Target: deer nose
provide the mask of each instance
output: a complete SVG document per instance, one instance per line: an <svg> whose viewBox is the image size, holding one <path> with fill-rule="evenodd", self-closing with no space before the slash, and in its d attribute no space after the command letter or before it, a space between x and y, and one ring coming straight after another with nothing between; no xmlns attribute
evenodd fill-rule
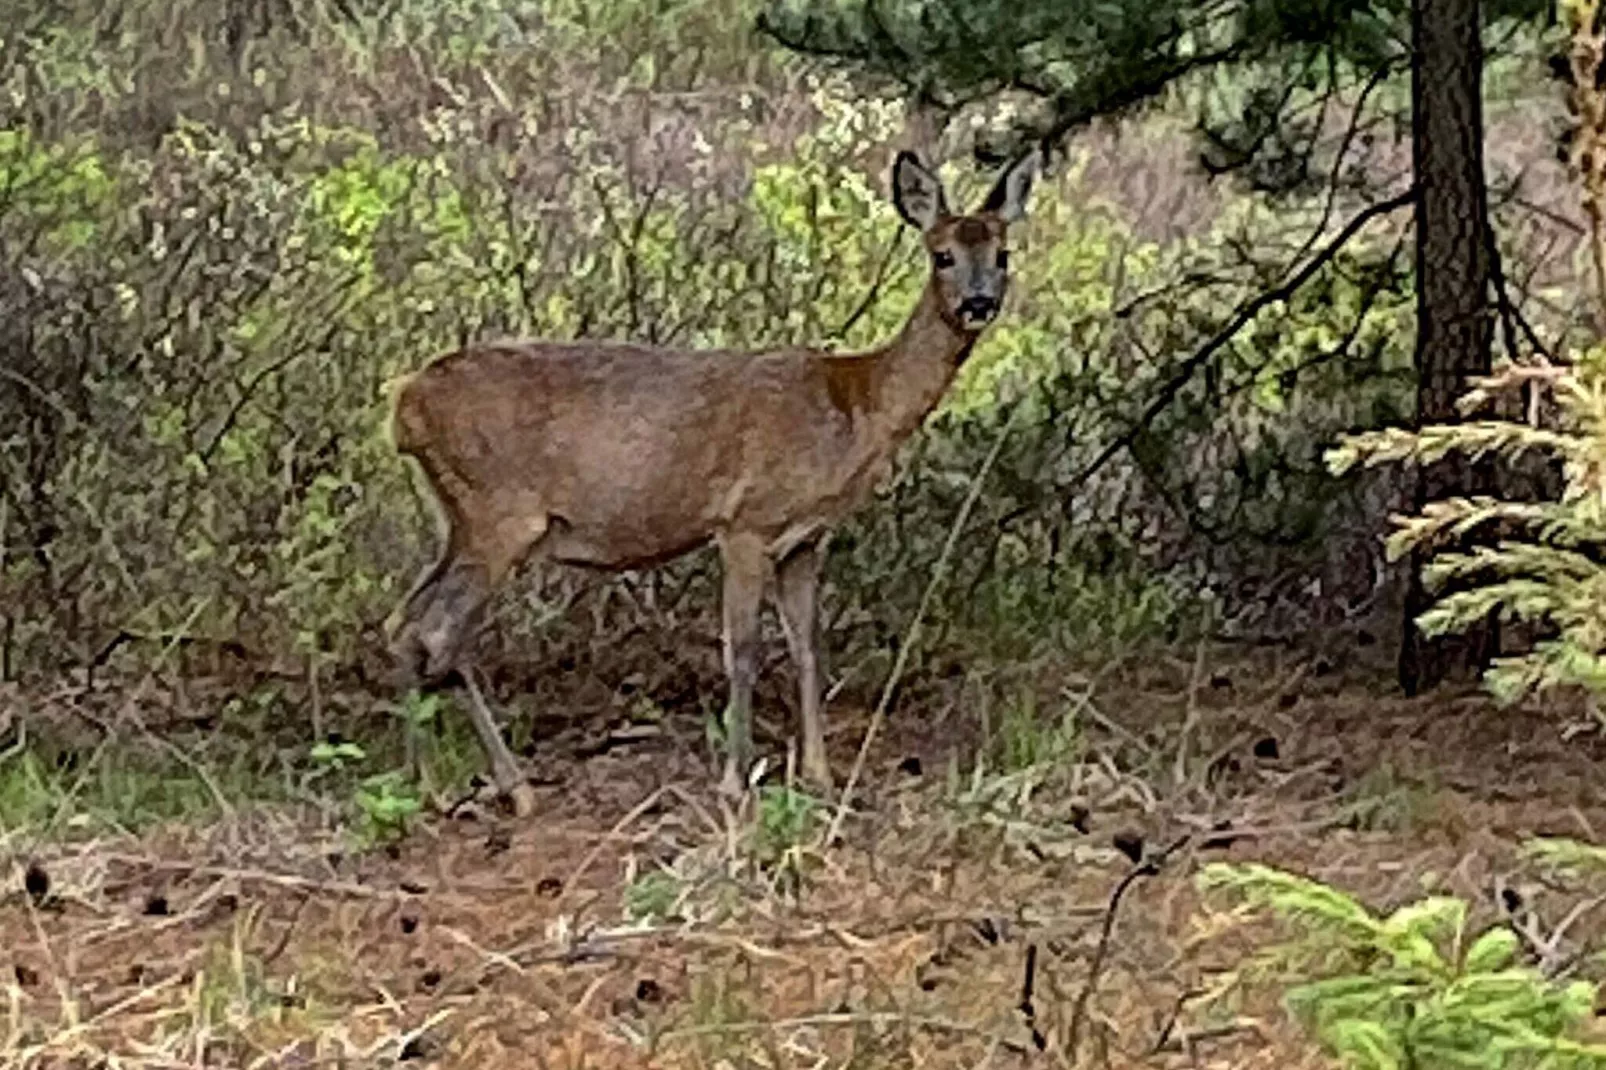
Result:
<svg viewBox="0 0 1606 1070"><path fill-rule="evenodd" d="M987 296L978 295L966 298L961 302L958 311L962 317L971 320L987 320L997 311L997 301Z"/></svg>

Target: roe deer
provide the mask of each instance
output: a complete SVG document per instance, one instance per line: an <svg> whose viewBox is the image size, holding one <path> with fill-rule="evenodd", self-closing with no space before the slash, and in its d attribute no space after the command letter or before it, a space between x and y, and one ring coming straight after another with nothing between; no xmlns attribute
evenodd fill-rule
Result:
<svg viewBox="0 0 1606 1070"><path fill-rule="evenodd" d="M743 352L659 348L601 341L480 343L441 357L399 382L391 415L396 448L419 464L445 523L441 556L419 578L387 625L392 650L410 682L433 685L457 669L471 698L471 714L498 788L525 815L534 801L464 662L495 587L532 554L563 563L617 572L660 564L713 542L722 556L723 659L728 679L724 791L741 794L754 756L750 717L760 611L770 583L799 679L803 776L820 787L830 788L816 641L817 586L829 531L890 472L895 451L937 405L982 331L998 314L1007 286L1006 227L1021 217L1041 158L1036 148L1010 165L976 214L952 215L939 178L907 150L893 164L893 201L903 219L922 233L930 264L929 282L901 333L879 349L846 355L802 347Z"/></svg>

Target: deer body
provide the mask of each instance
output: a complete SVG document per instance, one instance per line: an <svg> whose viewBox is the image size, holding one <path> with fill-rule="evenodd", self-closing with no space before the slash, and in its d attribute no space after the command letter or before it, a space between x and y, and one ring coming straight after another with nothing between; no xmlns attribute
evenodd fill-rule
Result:
<svg viewBox="0 0 1606 1070"><path fill-rule="evenodd" d="M414 586L392 623L393 647L412 680L431 681L461 668L494 587L532 554L564 564L607 570L649 568L714 542L722 556L725 660L728 678L726 790L740 791L752 758L750 714L759 611L771 586L800 679L804 775L828 786L815 633L818 578L829 531L868 496L890 470L895 451L935 408L1003 296L1003 227L1019 212L1036 158L1012 167L988 201L997 210L981 218L948 216L936 178L905 153L895 169L895 193L905 218L921 228L938 265L903 330L884 347L851 355L796 347L747 353L590 342L509 342L475 345L442 357L401 382L394 396L393 427L397 449L419 463L446 522L443 553ZM475 724L501 789L527 810L514 762L466 671ZM956 253L978 251L987 264L960 263Z"/></svg>
<svg viewBox="0 0 1606 1070"><path fill-rule="evenodd" d="M472 347L442 358L403 382L395 401L397 448L461 485L458 497L482 499L474 513L501 513L510 538L517 538L520 512L547 520L542 555L560 563L615 570L651 567L703 546L723 532L751 532L778 558L836 522L871 493L905 436L935 407L969 348L970 339L941 324L871 353L839 355L804 349L748 353L655 349L607 343L512 343Z"/></svg>

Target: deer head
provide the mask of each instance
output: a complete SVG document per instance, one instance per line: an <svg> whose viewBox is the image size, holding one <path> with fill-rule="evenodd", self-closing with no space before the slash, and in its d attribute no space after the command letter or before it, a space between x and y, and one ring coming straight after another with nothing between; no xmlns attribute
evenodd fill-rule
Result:
<svg viewBox="0 0 1606 1070"><path fill-rule="evenodd" d="M1021 217L1042 157L1035 148L1011 164L1000 177L979 210L966 216L951 214L941 180L909 151L899 153L893 169L893 201L903 219L921 232L932 264L932 275L942 315L952 328L974 335L994 320L1002 305L1008 282L1007 228Z"/></svg>

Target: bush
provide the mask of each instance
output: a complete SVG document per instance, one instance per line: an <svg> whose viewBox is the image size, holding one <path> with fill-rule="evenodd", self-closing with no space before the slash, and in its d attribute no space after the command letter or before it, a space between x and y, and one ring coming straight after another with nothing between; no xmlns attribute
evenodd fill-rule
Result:
<svg viewBox="0 0 1606 1070"><path fill-rule="evenodd" d="M184 0L181 19L165 5L132 5L115 27L99 11L68 9L11 32L0 52L0 197L0 345L0 677L143 653L142 640L181 637L297 673L346 671L378 656L376 627L429 551L430 519L384 435L384 383L465 340L507 334L633 338L665 344L742 347L811 341L855 347L888 337L908 311L924 270L886 200L883 159L903 117L897 105L750 48L742 4L510 4L268 5L242 22L236 5ZM1140 411L1256 281L1231 251L1286 232L1286 222L1244 201L1196 238L1168 245L1137 235L1126 213L1071 172L1044 183L1021 235L1016 297L881 500L845 527L829 567L834 643L880 651L908 619L970 477L1013 407L1019 410L938 613L946 641L1004 657L1040 648L1087 653L1178 630L1201 595L1230 600L1249 587L1291 589L1285 571L1326 567L1341 518L1377 513L1364 485L1320 472L1315 444L1328 428L1369 423L1405 396L1393 375L1409 363L1394 330L1406 300L1387 247L1358 246L1285 309L1265 313L1149 423ZM504 607L505 642L586 654L594 631L636 629L643 586L658 618L718 630L706 557L642 578L554 577ZM1095 469L1091 460L1123 437L1132 444Z"/></svg>
<svg viewBox="0 0 1606 1070"><path fill-rule="evenodd" d="M1199 874L1202 888L1229 892L1255 910L1303 930L1296 940L1273 947L1260 967L1285 989L1288 1009L1347 1070L1381 1070L1470 1068L1556 1070L1606 1066L1606 1047L1579 1041L1582 1026L1592 1018L1596 985L1586 981L1560 983L1517 961L1522 942L1508 926L1496 925L1475 934L1467 931L1468 903L1451 897L1428 897L1380 918L1351 896L1329 886L1264 866L1213 864Z"/></svg>

